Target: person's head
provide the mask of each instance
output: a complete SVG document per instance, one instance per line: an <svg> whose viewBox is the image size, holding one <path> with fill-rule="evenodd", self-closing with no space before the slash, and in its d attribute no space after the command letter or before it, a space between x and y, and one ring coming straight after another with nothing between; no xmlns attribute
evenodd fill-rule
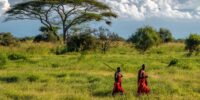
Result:
<svg viewBox="0 0 200 100"><path fill-rule="evenodd" d="M145 64L143 64L142 67L143 70L145 70Z"/></svg>
<svg viewBox="0 0 200 100"><path fill-rule="evenodd" d="M117 72L120 72L121 71L120 67L117 67Z"/></svg>

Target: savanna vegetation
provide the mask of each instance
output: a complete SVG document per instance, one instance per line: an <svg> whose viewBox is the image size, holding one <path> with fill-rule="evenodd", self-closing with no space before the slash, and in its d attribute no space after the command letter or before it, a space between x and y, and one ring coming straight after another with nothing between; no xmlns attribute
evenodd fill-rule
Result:
<svg viewBox="0 0 200 100"><path fill-rule="evenodd" d="M196 99L200 99L200 84L199 77L200 55L188 57L183 43L169 43L160 45L156 47L153 47L143 54L140 53L129 44L124 42L113 42L110 49L106 54L102 53L100 49L80 52L70 52L60 55L56 55L55 50L62 46L58 44L47 43L43 42L39 43L34 43L29 41L18 44L17 46L8 47L2 46L0 48L1 53L0 56L1 69L0 67L0 99L18 99L22 100L33 99L58 99L87 100L91 99L95 100L102 99L110 100L111 99L136 99L137 81L137 72L143 62L148 66L147 71L149 75L149 85L151 89L151 94L148 96L140 96L141 99ZM118 95L114 97L111 96L114 81L113 78L114 71L102 64L106 63L114 67L121 66L124 75L123 82L123 86L125 90L125 95L123 96Z"/></svg>
<svg viewBox="0 0 200 100"><path fill-rule="evenodd" d="M196 100L200 99L200 54L200 36L197 34L192 34L186 39L174 39L170 30L164 28L156 29L150 26L145 26L138 29L127 39L122 38L116 33L109 31L109 29L102 27L96 29L83 25L84 23L94 21L105 21L107 25L111 25L111 18L115 18L118 16L111 11L110 7L98 1L84 0L65 0L61 3L57 0L30 0L30 1L17 4L5 13L7 13L8 17L5 21L12 20L25 19L40 20L43 25L39 30L42 32L39 35L31 37L17 38L10 33L0 33L0 99L7 100L60 100L116 100L132 100L137 99L152 100L156 99L161 100L180 100L184 99L189 100ZM136 96L137 86L137 74L142 64L147 64L147 69L149 86L151 90L151 94L138 97ZM117 95L113 97L111 94L112 92L114 80L114 70L106 66L105 63L110 65L115 69L119 66L121 67L123 75L123 87L125 91L125 96ZM58 30L63 30L62 34L59 34ZM52 13L57 15L53 16ZM68 7L69 9L64 9Z"/></svg>

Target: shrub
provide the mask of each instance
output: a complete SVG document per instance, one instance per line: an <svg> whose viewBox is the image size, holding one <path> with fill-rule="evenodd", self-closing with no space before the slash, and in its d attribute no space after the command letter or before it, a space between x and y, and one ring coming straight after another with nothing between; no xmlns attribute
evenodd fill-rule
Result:
<svg viewBox="0 0 200 100"><path fill-rule="evenodd" d="M4 65L6 65L7 60L5 55L1 54L0 55L0 68L4 68Z"/></svg>
<svg viewBox="0 0 200 100"><path fill-rule="evenodd" d="M168 66L173 66L178 64L178 59L172 59L169 64Z"/></svg>
<svg viewBox="0 0 200 100"><path fill-rule="evenodd" d="M16 40L11 33L1 33L0 36L0 44L4 46L9 46L13 44L15 44Z"/></svg>
<svg viewBox="0 0 200 100"><path fill-rule="evenodd" d="M58 38L51 32L47 33L45 33L37 35L34 39L33 42L52 42L53 43L58 41Z"/></svg>
<svg viewBox="0 0 200 100"><path fill-rule="evenodd" d="M34 38L33 42L36 42L47 41L47 35L45 34L40 34L38 35Z"/></svg>
<svg viewBox="0 0 200 100"><path fill-rule="evenodd" d="M47 42L51 42L54 43L59 41L57 37L51 32L52 33L48 33L47 36Z"/></svg>
<svg viewBox="0 0 200 100"><path fill-rule="evenodd" d="M8 57L9 60L26 60L26 57L22 55L13 53L14 54L10 54Z"/></svg>
<svg viewBox="0 0 200 100"><path fill-rule="evenodd" d="M171 34L170 30L164 28L160 28L159 33L160 37L164 43L173 41L172 32Z"/></svg>
<svg viewBox="0 0 200 100"><path fill-rule="evenodd" d="M142 28L140 28L138 29L135 34L134 34L127 40L130 41L135 44L135 47L143 52L144 52L148 49L155 45L158 45L160 42L160 38L158 34L154 28L150 26L146 26Z"/></svg>
<svg viewBox="0 0 200 100"><path fill-rule="evenodd" d="M67 42L68 51L82 51L94 49L96 46L96 39L95 37L90 34L92 33L83 32L85 33L75 34L73 35L68 38L69 40Z"/></svg>
<svg viewBox="0 0 200 100"><path fill-rule="evenodd" d="M34 37L22 37L24 38L19 38L19 41L24 42L29 41L34 39Z"/></svg>
<svg viewBox="0 0 200 100"><path fill-rule="evenodd" d="M189 53L192 54L194 52L199 52L200 48L199 46L200 44L200 35L196 34L190 34L189 38L187 38L185 44L186 44L186 48L185 46L186 50L189 50Z"/></svg>

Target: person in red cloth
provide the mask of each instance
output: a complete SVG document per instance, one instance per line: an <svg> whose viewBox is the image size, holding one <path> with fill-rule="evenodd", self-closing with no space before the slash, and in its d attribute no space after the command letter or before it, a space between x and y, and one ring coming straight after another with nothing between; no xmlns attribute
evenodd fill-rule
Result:
<svg viewBox="0 0 200 100"><path fill-rule="evenodd" d="M118 67L117 70L114 75L115 83L114 81L114 86L112 94L113 96L117 93L120 92L122 96L124 93L124 91L122 87L122 79L123 75L122 75L120 67Z"/></svg>
<svg viewBox="0 0 200 100"><path fill-rule="evenodd" d="M146 73L145 72L145 65L143 64L141 69L139 70L138 75L138 86L137 95L140 96L142 94L147 94L147 96L150 92L150 90L148 86L147 79L148 77Z"/></svg>

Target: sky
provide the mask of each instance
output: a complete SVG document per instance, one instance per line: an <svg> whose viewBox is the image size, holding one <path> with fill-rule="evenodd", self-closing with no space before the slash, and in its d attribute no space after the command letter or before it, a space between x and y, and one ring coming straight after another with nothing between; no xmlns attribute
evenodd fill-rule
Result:
<svg viewBox="0 0 200 100"><path fill-rule="evenodd" d="M128 38L133 33L140 27L142 27L146 25L150 25L158 29L161 27L169 29L174 34L172 35L176 38L184 38L188 37L190 33L200 33L200 0L98 0L107 4L111 7L113 11L117 13L119 17L118 18L113 20L113 24L111 26L107 26L104 24L100 23L93 23L92 26L104 26L108 28L112 31L117 33L121 36L125 38ZM39 21L32 21L26 20L22 21L22 20L17 21L3 22L6 16L5 16L4 12L10 8L15 4L24 1L22 0L0 0L0 32L10 32L14 34L14 35L18 37L31 36L37 35L39 32L38 30L41 25Z"/></svg>

